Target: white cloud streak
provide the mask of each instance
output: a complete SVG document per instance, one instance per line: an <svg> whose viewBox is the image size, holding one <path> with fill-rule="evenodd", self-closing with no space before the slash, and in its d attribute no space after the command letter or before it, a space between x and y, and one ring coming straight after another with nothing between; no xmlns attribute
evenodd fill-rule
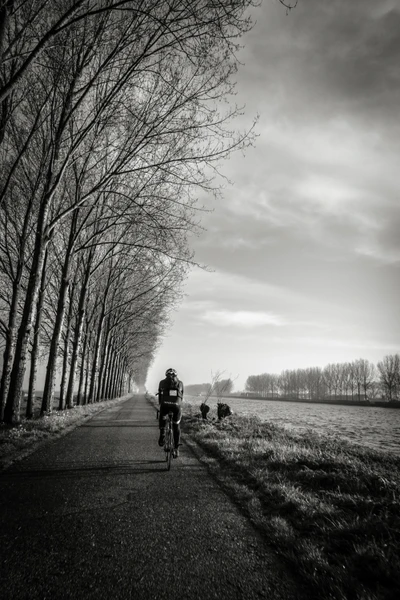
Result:
<svg viewBox="0 0 400 600"><path fill-rule="evenodd" d="M202 320L209 322L216 326L226 327L229 326L247 328L251 328L267 326L284 326L284 320L277 315L264 312L240 311L218 310L213 311L208 311L201 316Z"/></svg>

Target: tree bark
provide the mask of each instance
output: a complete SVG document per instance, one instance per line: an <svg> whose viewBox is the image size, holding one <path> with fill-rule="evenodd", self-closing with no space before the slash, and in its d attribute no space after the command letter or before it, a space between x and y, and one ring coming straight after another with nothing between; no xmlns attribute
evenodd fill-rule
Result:
<svg viewBox="0 0 400 600"><path fill-rule="evenodd" d="M46 268L47 264L48 250L46 249L42 272L41 283L39 291L38 298L34 331L33 344L31 352L31 362L28 393L26 411L26 417L30 420L33 416L33 407L35 396L35 390L37 371L37 366L40 343L40 332L42 320L42 312L45 293Z"/></svg>
<svg viewBox="0 0 400 600"><path fill-rule="evenodd" d="M113 390L113 398L119 397L118 396L118 390L119 378L121 362L121 357L119 351L117 355L116 367Z"/></svg>
<svg viewBox="0 0 400 600"><path fill-rule="evenodd" d="M48 203L43 203L40 209L39 213L34 252L24 305L20 327L19 327L15 352L8 393L4 413L4 421L11 424L20 422L20 410L22 389L26 367L28 346L30 342L37 301L43 266L45 253L48 242L48 238L44 237L44 228L47 220L48 208Z"/></svg>
<svg viewBox="0 0 400 600"><path fill-rule="evenodd" d="M17 338L17 320L18 306L21 290L21 281L23 272L25 265L25 257L28 232L28 227L30 219L31 203L29 201L25 214L23 226L20 238L20 246L15 276L12 289L12 294L6 340L6 344L3 356L3 367L0 385L0 410L1 422L4 418L5 405L9 389L11 374L13 365L13 361Z"/></svg>
<svg viewBox="0 0 400 600"><path fill-rule="evenodd" d="M66 386L68 370L68 362L70 342L70 338L72 319L75 284L71 286L70 291L69 307L66 324L65 331L63 354L63 363L61 380L60 389L59 406L59 410L64 410L65 406Z"/></svg>
<svg viewBox="0 0 400 600"><path fill-rule="evenodd" d="M104 387L106 372L105 372L109 351L110 329L110 318L108 318L106 322L106 329L105 334L103 337L104 341L102 345L104 350L100 354L100 362L96 400L98 403L104 396Z"/></svg>
<svg viewBox="0 0 400 600"><path fill-rule="evenodd" d="M50 347L42 403L41 414L50 413L53 405L55 380L57 369L58 354L59 350L61 334L65 318L65 312L70 281L69 280L71 264L71 259L73 251L78 214L76 211L72 217L68 242L61 277L61 282L58 299L56 315Z"/></svg>
<svg viewBox="0 0 400 600"><path fill-rule="evenodd" d="M84 318L82 324L83 348L82 346L81 362L79 370L79 380L77 396L76 401L77 405L83 404L83 394L85 374L85 359L87 350L88 338L88 334L87 330L83 333L83 326Z"/></svg>
<svg viewBox="0 0 400 600"><path fill-rule="evenodd" d="M114 347L114 353L112 367L110 374L109 391L108 397L112 399L115 398L115 384L117 368L118 357L118 353L116 349Z"/></svg>
<svg viewBox="0 0 400 600"><path fill-rule="evenodd" d="M48 414L52 412L52 408L54 395L54 389L59 345L62 327L64 319L66 301L66 297L69 286L68 274L63 269L63 272L58 301L55 323L49 351L48 363L47 365L45 383L42 401L41 414L47 413Z"/></svg>
<svg viewBox="0 0 400 600"><path fill-rule="evenodd" d="M110 342L110 351L108 360L107 375L105 386L104 395L104 397L108 399L111 398L111 386L112 374L114 366L115 358L115 352L114 348L113 339L111 339Z"/></svg>
<svg viewBox="0 0 400 600"><path fill-rule="evenodd" d="M104 318L105 314L105 308L103 305L101 315L100 315L96 338L91 371L91 377L88 402L91 403L94 401L95 397L96 373L99 355L100 346L102 338Z"/></svg>
<svg viewBox="0 0 400 600"><path fill-rule="evenodd" d="M104 358L103 365L104 363L101 381L100 398L105 400L106 396L106 385L110 366L110 362L111 346L109 338L107 342L106 352Z"/></svg>
<svg viewBox="0 0 400 600"><path fill-rule="evenodd" d="M88 336L86 363L85 380L84 393L83 400L83 404L85 404L89 403L88 398L88 393L90 374L90 358L91 346L92 336L91 331Z"/></svg>
<svg viewBox="0 0 400 600"><path fill-rule="evenodd" d="M5 405L9 387L16 341L17 331L16 323L17 319L17 309L20 290L20 286L19 282L14 281L9 318L6 336L6 343L3 355L3 364L2 375L0 385L0 396L1 418L1 422L4 419Z"/></svg>
<svg viewBox="0 0 400 600"><path fill-rule="evenodd" d="M80 349L82 343L83 327L85 315L85 309L90 272L91 260L89 260L85 271L84 280L80 291L78 307L77 320L75 327L75 333L72 348L70 371L66 399L66 404L68 408L71 408L73 404L73 397L75 384L77 363ZM82 387L80 378L79 383L79 387L77 399L77 403L79 406L81 399L81 393ZM84 357L86 348L85 346L82 351ZM84 359L82 359L82 365L84 365Z"/></svg>

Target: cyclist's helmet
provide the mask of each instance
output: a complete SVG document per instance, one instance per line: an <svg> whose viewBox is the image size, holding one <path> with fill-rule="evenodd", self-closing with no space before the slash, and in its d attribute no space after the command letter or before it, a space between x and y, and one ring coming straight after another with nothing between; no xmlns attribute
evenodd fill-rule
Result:
<svg viewBox="0 0 400 600"><path fill-rule="evenodd" d="M177 373L175 369L171 368L169 368L168 370L167 368L166 374L165 372L166 377L177 377Z"/></svg>

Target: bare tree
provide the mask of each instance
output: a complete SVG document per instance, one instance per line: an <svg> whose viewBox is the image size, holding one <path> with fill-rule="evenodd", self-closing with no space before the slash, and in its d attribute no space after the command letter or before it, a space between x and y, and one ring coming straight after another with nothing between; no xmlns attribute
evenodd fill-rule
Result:
<svg viewBox="0 0 400 600"><path fill-rule="evenodd" d="M62 33L93 16L103 13L120 12L124 15L131 13L140 26L140 15L153 13L160 3L155 0L140 3L129 0L74 0L67 4L54 0L43 2L36 0L0 0L0 66L3 70L0 88L0 102L2 102L2 116L7 115L7 99L22 81L28 70L35 65L46 46ZM227 0L205 5L205 9L212 13L220 7L222 15L229 15L233 21L234 12L240 13L253 4L250 0L243 2ZM183 14L188 5L183 2L170 2L168 7L172 14L178 14L187 24L187 15ZM291 3L278 0L289 11L297 5L298 0ZM192 0L192 10L194 13L198 5L202 9L202 3ZM160 21L166 16L161 13L156 15ZM212 19L218 16L212 14Z"/></svg>
<svg viewBox="0 0 400 600"><path fill-rule="evenodd" d="M69 219L74 223L76 212L96 204L103 195L113 193L111 209L121 214L121 206L139 202L137 192L151 194L162 204L168 198L182 209L177 230L183 230L191 223L184 206L191 207L191 188L197 184L209 188L210 182L205 169L247 141L245 137L236 138L225 125L238 112L234 106L225 116L217 108L219 98L233 91L231 77L236 67L234 51L238 39L250 26L250 21L242 16L247 3L236 1L186 3L174 0L170 3L145 2L146 10L137 11L137 3L102 3L74 2L68 15L59 2L51 2L53 12L42 14L39 3L34 3L38 13L30 13L30 30L26 28L25 13L21 3L15 4L15 12L6 14L7 28L12 16L25 44L24 56L3 87L4 99L12 88L19 89L14 111L8 114L4 137L4 147L14 147L2 193L2 202L7 202L16 176L24 177L24 170L30 164L31 179L39 182L35 190L34 243L16 341L4 418L9 422L18 421L22 386L46 250L56 229ZM45 392L45 407L49 409L67 297L70 263L69 254L64 266L55 326L53 331ZM23 138L17 147L12 133L19 128L22 117L27 123ZM69 182L76 166L80 193L73 195ZM95 363L101 343L97 337L94 347L86 346ZM94 365L91 376L85 374L91 398L94 392ZM31 163L25 159L38 145L40 149L37 159ZM48 35L47 20L49 16L58 26ZM162 224L155 223L159 236L164 235ZM48 40L57 34L57 44L49 45ZM134 180L135 194L130 192ZM40 61L33 62L40 52ZM121 12L122 4L129 10Z"/></svg>
<svg viewBox="0 0 400 600"><path fill-rule="evenodd" d="M394 355L388 355L384 357L382 361L378 362L378 369L382 386L387 399L390 401L398 400L400 392L400 357L399 353Z"/></svg>
<svg viewBox="0 0 400 600"><path fill-rule="evenodd" d="M366 400L372 393L376 394L375 386L376 380L376 367L366 359L360 359L351 363L340 363L328 364L322 369L318 367L311 367L307 369L283 370L279 376L266 373L259 375L252 375L247 378L245 390L265 396L269 390L279 387L283 397L319 399L327 395L342 399L350 391L352 399L356 389L359 401L363 395Z"/></svg>
<svg viewBox="0 0 400 600"><path fill-rule="evenodd" d="M356 361L354 361L354 368L353 370L357 387L358 400L362 400L361 399L362 394L366 400L367 399L369 390L374 382L375 376L375 366L366 359L359 359Z"/></svg>
<svg viewBox="0 0 400 600"><path fill-rule="evenodd" d="M261 395L265 393L266 389L264 378L262 374L260 375L250 375L247 379L245 385L245 389L247 392L260 394Z"/></svg>

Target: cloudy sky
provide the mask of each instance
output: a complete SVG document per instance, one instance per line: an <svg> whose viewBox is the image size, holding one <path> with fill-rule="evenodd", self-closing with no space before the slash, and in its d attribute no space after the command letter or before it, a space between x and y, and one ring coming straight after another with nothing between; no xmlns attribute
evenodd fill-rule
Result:
<svg viewBox="0 0 400 600"><path fill-rule="evenodd" d="M153 392L167 367L173 366L186 384L210 381L212 372L221 371L235 379L235 390L243 389L249 375L366 358L376 363L386 354L400 352L400 326L399 315L400 275L400 0L301 0L289 16L277 0L264 0L262 6L251 11L256 25L243 40L236 101L245 104L247 124L258 114L256 147L231 157L222 170L233 183L225 185L222 200L205 199L212 212L204 217L205 233L191 241L198 261L208 265L211 272L193 269L185 285L185 298L149 372L147 387Z"/></svg>

